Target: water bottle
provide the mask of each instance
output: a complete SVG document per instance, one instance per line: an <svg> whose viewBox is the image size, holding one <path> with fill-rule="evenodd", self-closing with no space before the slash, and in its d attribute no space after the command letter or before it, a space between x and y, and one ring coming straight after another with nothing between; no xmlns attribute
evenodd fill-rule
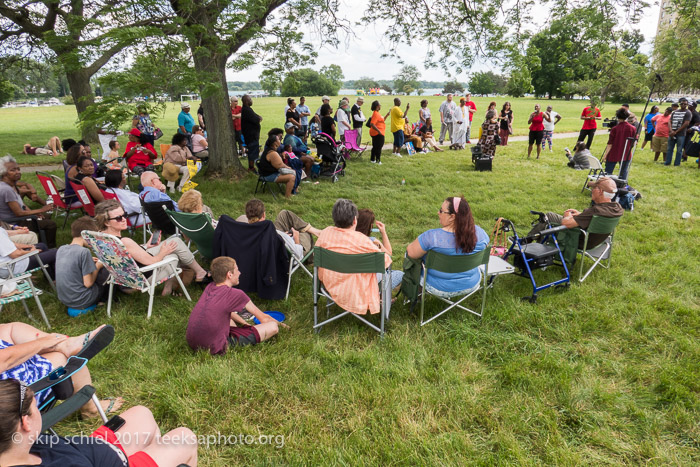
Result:
<svg viewBox="0 0 700 467"><path fill-rule="evenodd" d="M406 183L405 178L402 178L401 185L405 185Z"/></svg>

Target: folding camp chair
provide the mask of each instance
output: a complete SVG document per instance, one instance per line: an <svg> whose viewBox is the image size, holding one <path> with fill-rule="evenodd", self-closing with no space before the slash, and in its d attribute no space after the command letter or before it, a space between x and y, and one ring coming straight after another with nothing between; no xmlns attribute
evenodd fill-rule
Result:
<svg viewBox="0 0 700 467"><path fill-rule="evenodd" d="M490 254L490 247L473 254L450 256L432 250L427 252L422 266L424 282L421 297L421 314L420 318L422 326L437 318L453 308L457 308L471 313L479 317L483 316L486 301L488 269ZM479 286L467 294L443 292L439 295L430 292L426 286L431 270L444 273L455 274L470 271L483 265ZM426 320L424 318L425 298L427 294L434 296L448 304L449 306ZM463 306L461 302L480 291L482 292L481 308L478 312ZM462 295L460 299L456 301L452 300ZM493 258L497 261L501 258Z"/></svg>
<svg viewBox="0 0 700 467"><path fill-rule="evenodd" d="M358 130L345 130L343 137L344 145L347 150L348 150L351 157L354 155L358 158L362 156L363 152L367 149L367 144L363 147L357 143L358 135Z"/></svg>
<svg viewBox="0 0 700 467"><path fill-rule="evenodd" d="M53 280L52 280L48 271L48 265L45 265L39 256L40 250L33 250L11 260L1 263L0 264L0 270L7 269L9 275L9 279L14 279L14 275L13 268L15 263L28 259L33 256L36 256L39 263L39 266L33 269L22 272L22 274L31 274L40 270L41 270L54 291L55 294L57 294L56 286Z"/></svg>
<svg viewBox="0 0 700 467"><path fill-rule="evenodd" d="M610 267L614 235L614 231L622 217L609 218L597 216L593 216L592 220L586 230L581 230L581 233L584 237L583 248L579 248L578 252L581 256L579 278L581 284L599 263L606 270ZM596 245L592 245L590 249L588 248L589 238L593 234L607 235L604 241ZM593 265L583 274L585 258L588 258L594 261ZM601 262L606 260L606 265Z"/></svg>
<svg viewBox="0 0 700 467"><path fill-rule="evenodd" d="M142 196L139 197L142 208L142 214L150 219L152 227L161 231L163 236L171 236L176 234L176 228L165 211L170 210L175 211L173 200L164 201L144 202Z"/></svg>
<svg viewBox="0 0 700 467"><path fill-rule="evenodd" d="M60 191L51 175L46 173L37 171L36 174L48 197L50 197L57 212L61 210L65 213L63 228L65 228L70 211L82 209L82 207L74 196L69 196L67 199L60 195Z"/></svg>
<svg viewBox="0 0 700 467"><path fill-rule="evenodd" d="M591 155L586 155L589 161L590 169L587 175L581 191L582 194L585 189L589 188L589 182L596 182L600 177L608 176L605 172L600 160L595 157Z"/></svg>
<svg viewBox="0 0 700 467"><path fill-rule="evenodd" d="M258 175L258 179L256 185L254 195L256 195L259 189L264 193L266 186L275 201L276 199L276 195L273 190L270 184L275 185L278 187L280 193L284 195L284 190L281 185L275 182L269 182L264 179L261 175ZM256 170L259 172L259 159L255 161Z"/></svg>
<svg viewBox="0 0 700 467"><path fill-rule="evenodd" d="M343 316L350 314L371 328L380 333L380 337L384 337L385 327L385 322L389 317L389 309L391 297L391 282L389 278L390 270L385 268L385 254L381 252L360 254L342 254L315 246L313 250L314 258L313 287L314 311L314 324L313 329L318 333L321 327ZM349 274L365 273L380 274L382 287L379 291L381 299L380 318L380 326L378 327L360 315L345 311L330 318L330 309L335 303L330 295L319 281L318 272L319 267L340 273ZM319 324L318 317L318 303L320 295L326 298L327 319Z"/></svg>
<svg viewBox="0 0 700 467"><path fill-rule="evenodd" d="M31 297L35 299L40 312L43 319L49 329L51 328L50 324L39 298L43 291L33 285L30 273L26 273L0 281L0 285L15 282L17 293L1 298L0 299L0 312L3 306L21 300L29 319L34 320L33 316L29 310L25 300Z"/></svg>
<svg viewBox="0 0 700 467"><path fill-rule="evenodd" d="M300 269L304 271L309 277L313 279L313 274L309 270L304 264L313 254L313 251L309 251L305 256L299 257L289 246L285 244L285 248L286 248L289 254L290 260L289 264L288 281L287 289L285 297L285 300L287 300L289 295L292 277L295 272Z"/></svg>
<svg viewBox="0 0 700 467"><path fill-rule="evenodd" d="M165 212L177 229L194 243L202 257L210 260L214 258L213 248L214 230L211 220L206 213L190 213L178 212L166 209Z"/></svg>
<svg viewBox="0 0 700 467"><path fill-rule="evenodd" d="M151 222L146 222L139 224L137 224L139 216L143 219L147 218L140 212L125 212L127 221L127 228L131 235L135 234L136 229L141 228L143 229L143 243L146 243L147 227ZM110 199L114 199L121 203L119 199L117 194L113 192L111 188L107 188L107 190L100 190L103 195L105 200Z"/></svg>
<svg viewBox="0 0 700 467"><path fill-rule="evenodd" d="M160 144L159 146L161 157L162 158L164 159L166 153L169 149L171 146L171 144Z"/></svg>
<svg viewBox="0 0 700 467"><path fill-rule="evenodd" d="M109 294L107 312L108 317L111 317L111 308L114 284L149 293L149 302L147 314L147 318L151 317L154 295L156 286L169 279L175 277L186 298L191 301L190 295L181 280L179 274L183 271L177 267L178 260L175 256L147 266L139 267L126 249L120 239L115 236L100 232L94 232L85 230L81 235L110 274L108 281L109 287ZM158 272L162 269L170 272L156 284ZM151 272L151 276L147 278L144 273Z"/></svg>
<svg viewBox="0 0 700 467"><path fill-rule="evenodd" d="M85 213L91 217L95 217L95 205L92 199L84 185L78 181L70 179L69 182L75 193Z"/></svg>

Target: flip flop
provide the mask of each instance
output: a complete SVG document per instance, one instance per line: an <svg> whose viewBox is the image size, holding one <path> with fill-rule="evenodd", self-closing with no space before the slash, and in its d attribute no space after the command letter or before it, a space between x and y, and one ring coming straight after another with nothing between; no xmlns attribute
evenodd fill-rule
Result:
<svg viewBox="0 0 700 467"><path fill-rule="evenodd" d="M206 270L207 274L201 279L197 280L196 277L194 282L201 285L206 285L212 282L213 280L210 271Z"/></svg>
<svg viewBox="0 0 700 467"><path fill-rule="evenodd" d="M87 333L81 351L76 356L89 360L111 343L114 338L115 331L112 325L106 325L93 335L92 332Z"/></svg>
<svg viewBox="0 0 700 467"><path fill-rule="evenodd" d="M110 402L107 408L107 409L104 410L105 414L109 414L112 413L112 410L117 400L117 398L115 397L108 397L103 400L109 400Z"/></svg>

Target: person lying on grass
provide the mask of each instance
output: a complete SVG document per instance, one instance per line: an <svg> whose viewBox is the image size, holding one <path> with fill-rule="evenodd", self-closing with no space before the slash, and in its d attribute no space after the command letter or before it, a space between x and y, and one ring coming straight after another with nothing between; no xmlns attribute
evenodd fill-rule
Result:
<svg viewBox="0 0 700 467"><path fill-rule="evenodd" d="M186 340L193 350L208 349L212 355L225 354L228 347L255 345L272 337L278 333L278 326L289 327L265 314L256 306L244 292L233 287L239 283L240 272L233 257L221 256L211 262L211 272L213 280L205 289L190 315L186 333ZM246 310L259 320L261 324L250 326L237 314Z"/></svg>

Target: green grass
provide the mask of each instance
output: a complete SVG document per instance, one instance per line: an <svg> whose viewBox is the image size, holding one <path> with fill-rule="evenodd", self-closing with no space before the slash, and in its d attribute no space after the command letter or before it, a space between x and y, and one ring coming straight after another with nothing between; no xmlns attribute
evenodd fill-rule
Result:
<svg viewBox="0 0 700 467"><path fill-rule="evenodd" d="M23 144L30 143L35 146L44 146L51 136L80 139L80 135L76 128L77 114L73 105L46 108L12 108L0 109L0 118L4 123L0 129L0 155L11 154L22 164L35 165L59 163L61 158L48 156L30 156L21 154ZM473 98L477 105L476 121L481 122L489 103L496 100L499 111L504 101L509 99L513 105L514 119L513 131L515 135L528 135L527 117L533 110L534 103L538 102L545 108L550 103L563 117L556 127L556 132L572 132L580 130L582 123L579 115L588 102L579 100L572 101L525 98L515 99L506 97L488 98ZM272 127L281 127L284 122L283 110L286 103L286 98L255 98L253 109L263 117L262 128L263 135ZM438 108L445 98L441 96L401 96L403 109L408 101L411 105L408 116L413 121L417 121L420 102L423 98L427 99L435 122L434 129L439 132L439 115ZM169 103L164 115L152 116L157 125L163 130L164 136L159 142L169 144L171 135L177 130L177 115L180 111L179 103ZM382 106L382 113L387 113L393 104L393 96L383 96L378 98ZM313 113L321 103L319 97L308 97L307 104ZM603 112L603 116L612 117L617 106L610 103ZM633 104L630 109L640 117L644 104ZM368 116L373 96L366 96L364 111ZM126 146L127 138L123 136L119 138L122 148ZM331 104L336 109L340 97L332 99ZM365 130L364 140L370 142L369 133ZM196 113L197 105L193 104L192 113ZM128 130L130 123L121 129ZM348 96L354 104L354 96Z"/></svg>
<svg viewBox="0 0 700 467"><path fill-rule="evenodd" d="M70 319L53 295L41 296L55 330L76 335L108 321L118 330L114 344L89 365L100 396L124 396L128 406L142 404L150 407L165 430L184 424L200 435L284 435L284 446L264 445L201 446L201 465L226 466L237 464L530 464L659 464L696 465L700 461L699 402L700 383L700 277L698 273L700 197L697 168L687 164L675 169L653 163L650 151L638 151L631 171L633 185L645 195L622 220L617 231L612 270L596 270L583 285L573 285L569 291L544 290L536 306L520 301L533 290L526 279L514 276L499 278L490 294L483 320L453 311L423 328L401 303L394 306L385 339L348 317L312 334L311 279L295 275L289 302L252 299L263 309L284 311L290 327L270 342L215 357L188 349L184 336L191 304L181 298L156 298L153 318L145 320L147 296L124 297L113 309L113 319L107 320L104 308L83 317ZM574 141L556 140L557 150L537 160L525 160L526 142L498 149L493 173L474 173L467 151L396 158L385 153L382 167L370 164L367 157L349 164L347 175L337 183L303 184L301 195L288 202L262 195L271 218L281 209L290 209L320 228L331 223L331 206L337 197L352 198L360 208L370 207L387 226L398 268L407 244L423 231L438 226L437 211L444 197L463 192L472 206L477 223L490 232L496 216L508 217L522 230L529 228L529 209L562 211L569 207L584 209L591 198L579 190L585 174L567 168L561 149ZM238 216L254 191L255 179L249 176L238 182L196 179L208 205L218 214ZM97 424L72 418L59 425L61 434L92 430ZM3 321L26 320L22 307L14 305L3 310ZM597 137L593 150L599 155L606 140ZM428 312L438 311L438 300L428 300ZM537 276L553 278L558 270L550 268ZM694 214L689 220L681 220L683 210ZM68 240L67 229L59 233L62 243ZM46 135L61 129L47 126ZM195 300L201 292L191 287Z"/></svg>

